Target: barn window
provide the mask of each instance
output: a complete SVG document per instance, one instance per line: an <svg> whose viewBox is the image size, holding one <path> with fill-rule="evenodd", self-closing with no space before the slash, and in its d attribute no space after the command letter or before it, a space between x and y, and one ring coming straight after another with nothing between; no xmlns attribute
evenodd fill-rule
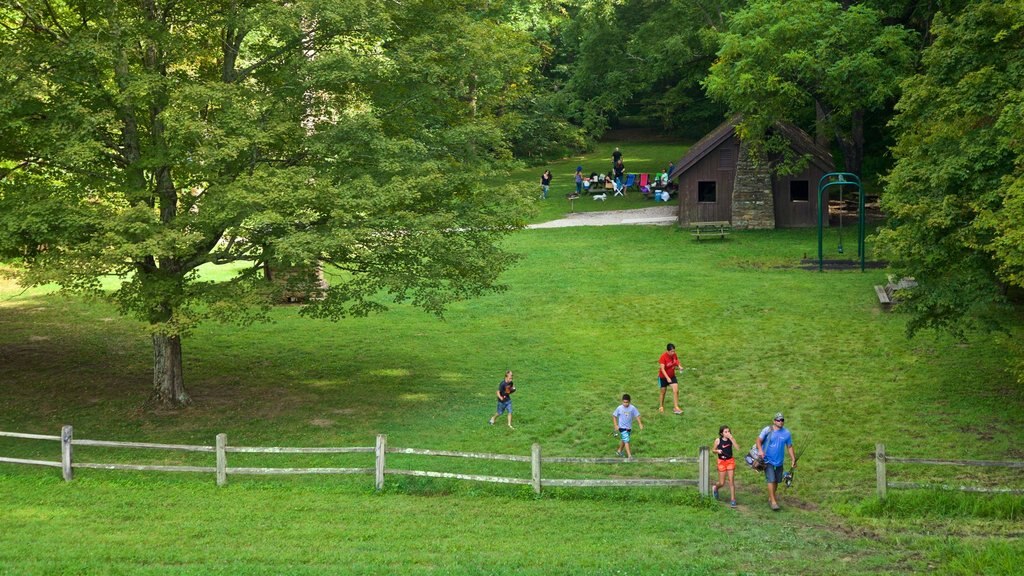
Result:
<svg viewBox="0 0 1024 576"><path fill-rule="evenodd" d="M699 203L715 203L717 200L717 182L713 181L699 181L698 183L697 198Z"/></svg>
<svg viewBox="0 0 1024 576"><path fill-rule="evenodd" d="M790 180L790 198L791 202L809 202L809 182L806 180Z"/></svg>
<svg viewBox="0 0 1024 576"><path fill-rule="evenodd" d="M736 150L733 148L724 147L719 149L719 163L718 170L730 170L735 168L736 160Z"/></svg>

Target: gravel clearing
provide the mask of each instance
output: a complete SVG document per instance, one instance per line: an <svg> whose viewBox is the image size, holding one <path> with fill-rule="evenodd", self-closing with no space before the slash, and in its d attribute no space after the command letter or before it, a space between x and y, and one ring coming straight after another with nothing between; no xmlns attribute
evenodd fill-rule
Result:
<svg viewBox="0 0 1024 576"><path fill-rule="evenodd" d="M667 204L659 206L638 209L614 211L584 212L570 214L565 218L526 226L530 229L555 228L578 226L638 225L671 225L678 222L678 206L673 204Z"/></svg>

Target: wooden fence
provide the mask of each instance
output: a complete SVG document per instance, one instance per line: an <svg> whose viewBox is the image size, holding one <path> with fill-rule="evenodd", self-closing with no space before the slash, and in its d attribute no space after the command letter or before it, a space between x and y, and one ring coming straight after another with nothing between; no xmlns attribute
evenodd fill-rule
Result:
<svg viewBox="0 0 1024 576"><path fill-rule="evenodd" d="M886 455L885 444L878 443L876 447L875 461L876 465L876 477L877 495L883 499L887 496L887 489L904 489L937 488L947 490L958 490L966 492L976 492L1018 494L1024 494L1024 490L1014 489L990 488L967 486L954 486L904 482L888 482L887 477L887 463L917 464L951 466L998 467L1024 469L1024 462L1016 461L953 460L948 460L894 457Z"/></svg>
<svg viewBox="0 0 1024 576"><path fill-rule="evenodd" d="M228 445L226 434L217 434L214 446L105 441L74 439L72 426L63 426L60 436L0 432L1 437L59 441L61 446L61 461L48 461L0 457L0 462L57 467L62 469L64 481L72 481L74 469L215 473L217 485L226 486L228 475L313 474L374 474L376 489L384 489L386 474L453 479L510 484L531 485L537 494L543 487L679 486L696 485L702 497L709 495L709 448L700 446L697 457L631 458L542 457L540 444L533 444L530 456L387 447L387 435L377 435L375 446L359 447L248 447ZM542 478L542 467L544 463L559 464L612 464L635 463L660 464L697 464L697 478L638 478L590 479ZM452 457L531 463L531 478L479 475L433 471L387 468L387 454ZM73 457L74 446L171 450L215 453L215 466L144 465L77 462ZM344 468L282 468L228 467L229 453L319 454L373 453L375 457L374 467Z"/></svg>

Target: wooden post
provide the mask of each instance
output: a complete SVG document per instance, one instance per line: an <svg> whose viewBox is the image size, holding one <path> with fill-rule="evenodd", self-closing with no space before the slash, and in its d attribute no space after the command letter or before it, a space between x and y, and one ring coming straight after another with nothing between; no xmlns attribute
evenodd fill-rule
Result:
<svg viewBox="0 0 1024 576"><path fill-rule="evenodd" d="M64 425L61 431L61 455L63 479L68 482L72 481L73 477L73 470L72 466L73 450L72 444L73 434L73 427L70 425Z"/></svg>
<svg viewBox="0 0 1024 576"><path fill-rule="evenodd" d="M531 462L533 489L536 494L541 494L541 447L537 442L532 445Z"/></svg>
<svg viewBox="0 0 1024 576"><path fill-rule="evenodd" d="M875 464L876 462L876 479L877 493L880 499L885 499L887 491L886 453L884 444L878 443L876 446Z"/></svg>
<svg viewBox="0 0 1024 576"><path fill-rule="evenodd" d="M387 435L383 434L379 434L376 439L375 456L375 486L376 490L382 490L384 487L384 475L386 459Z"/></svg>
<svg viewBox="0 0 1024 576"><path fill-rule="evenodd" d="M225 433L221 433L216 435L216 481L218 486L225 486L227 483L227 472L226 474L227 462L226 451L227 437Z"/></svg>
<svg viewBox="0 0 1024 576"><path fill-rule="evenodd" d="M706 445L699 448L698 461L699 475L698 484L698 488L701 496L705 497L709 496L709 449Z"/></svg>

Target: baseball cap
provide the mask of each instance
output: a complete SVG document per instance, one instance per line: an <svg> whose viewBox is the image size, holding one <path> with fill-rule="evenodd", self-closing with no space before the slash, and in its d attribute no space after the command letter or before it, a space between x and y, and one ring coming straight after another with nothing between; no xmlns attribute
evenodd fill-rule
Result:
<svg viewBox="0 0 1024 576"><path fill-rule="evenodd" d="M784 416L782 412L775 413L774 420L784 420Z"/></svg>

